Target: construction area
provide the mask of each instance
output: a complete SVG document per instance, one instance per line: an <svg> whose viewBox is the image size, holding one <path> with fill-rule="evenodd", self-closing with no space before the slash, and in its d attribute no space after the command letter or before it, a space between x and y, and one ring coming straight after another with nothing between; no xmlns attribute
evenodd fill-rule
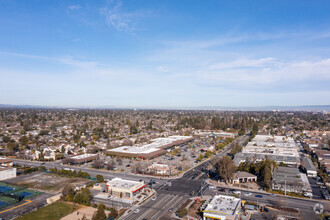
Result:
<svg viewBox="0 0 330 220"><path fill-rule="evenodd" d="M62 177L58 175L42 172L36 172L31 174L18 177L7 181L11 183L19 186L28 188L37 189L40 191L53 194L60 193L64 187L64 186L71 185L74 187L80 187L87 184L91 180L75 177L77 178L67 177Z"/></svg>

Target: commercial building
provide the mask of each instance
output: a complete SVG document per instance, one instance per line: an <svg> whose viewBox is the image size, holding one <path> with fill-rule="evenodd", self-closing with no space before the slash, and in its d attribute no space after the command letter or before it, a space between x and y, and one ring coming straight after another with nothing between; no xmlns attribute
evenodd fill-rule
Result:
<svg viewBox="0 0 330 220"><path fill-rule="evenodd" d="M256 135L255 138L244 147L241 153L236 154L234 161L237 166L242 162L245 162L246 158L254 159L257 162L263 160L267 157L272 160L273 160L279 164L281 162L288 165L298 167L300 164L299 148L298 146L291 137L282 136L260 135Z"/></svg>
<svg viewBox="0 0 330 220"><path fill-rule="evenodd" d="M232 182L234 184L244 183L253 182L257 182L257 176L247 172L241 171L239 171L235 173L233 177Z"/></svg>
<svg viewBox="0 0 330 220"><path fill-rule="evenodd" d="M0 158L0 166L6 167L10 167L13 166L13 160L8 158Z"/></svg>
<svg viewBox="0 0 330 220"><path fill-rule="evenodd" d="M148 174L159 175L163 176L166 175L170 175L178 171L177 170L174 166L166 165L168 164L153 163L152 165L148 166L146 171Z"/></svg>
<svg viewBox="0 0 330 220"><path fill-rule="evenodd" d="M273 177L273 181L272 188L275 190L280 190L284 192L286 191L289 192L299 193L301 194L305 192L312 192L312 190L306 174L302 173L300 173L298 168L284 167L278 167L278 169L274 172Z"/></svg>
<svg viewBox="0 0 330 220"><path fill-rule="evenodd" d="M151 140L150 143L140 146L124 146L108 150L106 154L114 156L137 157L146 159L150 159L161 155L167 153L166 149L185 143L190 141L193 140L193 136L168 136L170 137L163 138L159 138Z"/></svg>
<svg viewBox="0 0 330 220"><path fill-rule="evenodd" d="M303 163L302 161L303 166L305 169L308 177L316 177L317 175L317 170L315 166L313 164L310 158L305 157L302 159Z"/></svg>
<svg viewBox="0 0 330 220"><path fill-rule="evenodd" d="M196 130L198 131L194 131L194 135L202 136L217 137L229 138L233 138L238 134L234 133L222 132L210 131L206 131Z"/></svg>
<svg viewBox="0 0 330 220"><path fill-rule="evenodd" d="M81 154L83 155L74 156L70 158L72 159L74 164L80 164L90 162L98 158L99 157L98 154Z"/></svg>
<svg viewBox="0 0 330 220"><path fill-rule="evenodd" d="M16 177L16 168L10 167L0 167L0 181L6 180L12 178Z"/></svg>
<svg viewBox="0 0 330 220"><path fill-rule="evenodd" d="M134 200L134 197L148 184L146 184L142 181L136 181L126 180L119 178L115 178L110 181L107 182L107 187L108 193L118 198L122 198L132 200Z"/></svg>
<svg viewBox="0 0 330 220"><path fill-rule="evenodd" d="M241 199L230 196L221 195L217 195L213 197L209 203L205 203L202 207L203 216L203 220L231 220L238 219L240 211L241 211Z"/></svg>

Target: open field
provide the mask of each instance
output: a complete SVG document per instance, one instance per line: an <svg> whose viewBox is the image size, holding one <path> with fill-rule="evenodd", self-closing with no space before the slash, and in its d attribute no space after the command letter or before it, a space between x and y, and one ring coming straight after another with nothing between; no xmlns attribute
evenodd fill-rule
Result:
<svg viewBox="0 0 330 220"><path fill-rule="evenodd" d="M89 182L89 180L81 178L76 178L62 177L54 174L44 173L36 173L35 175L31 175L26 178L22 179L19 179L15 184L20 186L25 187L36 189L53 194L60 193L64 187L64 186L69 185L76 186L85 184Z"/></svg>
<svg viewBox="0 0 330 220"><path fill-rule="evenodd" d="M16 219L21 220L33 220L37 219L52 220L57 220L73 212L81 206L78 205L70 204L62 202L56 202L52 204L44 207Z"/></svg>

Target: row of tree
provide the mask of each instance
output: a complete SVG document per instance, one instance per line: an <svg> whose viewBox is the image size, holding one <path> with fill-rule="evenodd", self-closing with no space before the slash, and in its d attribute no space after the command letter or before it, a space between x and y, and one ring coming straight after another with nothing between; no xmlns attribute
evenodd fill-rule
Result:
<svg viewBox="0 0 330 220"><path fill-rule="evenodd" d="M80 170L78 172L75 170L71 171L73 170L66 170L62 168L61 170L60 170L56 168L51 168L48 170L52 173L65 176L75 177L88 178L90 177L88 173L86 172L84 172Z"/></svg>

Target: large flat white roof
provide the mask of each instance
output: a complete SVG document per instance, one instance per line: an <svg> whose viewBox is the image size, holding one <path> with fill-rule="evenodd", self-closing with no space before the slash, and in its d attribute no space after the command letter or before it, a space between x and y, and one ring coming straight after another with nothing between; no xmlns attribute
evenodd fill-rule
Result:
<svg viewBox="0 0 330 220"><path fill-rule="evenodd" d="M107 182L107 186L110 187L115 188L119 188L123 189L132 190L132 191L136 189L145 185L143 181L142 182L129 180L119 178L115 178Z"/></svg>
<svg viewBox="0 0 330 220"><path fill-rule="evenodd" d="M250 142L243 148L242 153L251 153L267 155L284 156L300 157L299 156L299 147L294 141L292 137L279 136L263 135L256 135L254 139Z"/></svg>
<svg viewBox="0 0 330 220"><path fill-rule="evenodd" d="M96 154L81 154L83 155L79 155L71 157L71 159L82 159L94 156L98 155Z"/></svg>
<svg viewBox="0 0 330 220"><path fill-rule="evenodd" d="M236 212L238 207L239 207L240 203L241 200L232 196L219 195L215 195L211 201L203 211L206 215L210 215L214 216L219 215L234 216Z"/></svg>
<svg viewBox="0 0 330 220"><path fill-rule="evenodd" d="M161 149L162 146L168 145L173 143L177 141L186 140L187 140L193 137L191 136L168 136L170 137L162 138L158 138L150 140L152 142L151 143L140 146L134 145L136 146L124 146L108 150L110 152L128 153L135 154L146 154L154 152Z"/></svg>

